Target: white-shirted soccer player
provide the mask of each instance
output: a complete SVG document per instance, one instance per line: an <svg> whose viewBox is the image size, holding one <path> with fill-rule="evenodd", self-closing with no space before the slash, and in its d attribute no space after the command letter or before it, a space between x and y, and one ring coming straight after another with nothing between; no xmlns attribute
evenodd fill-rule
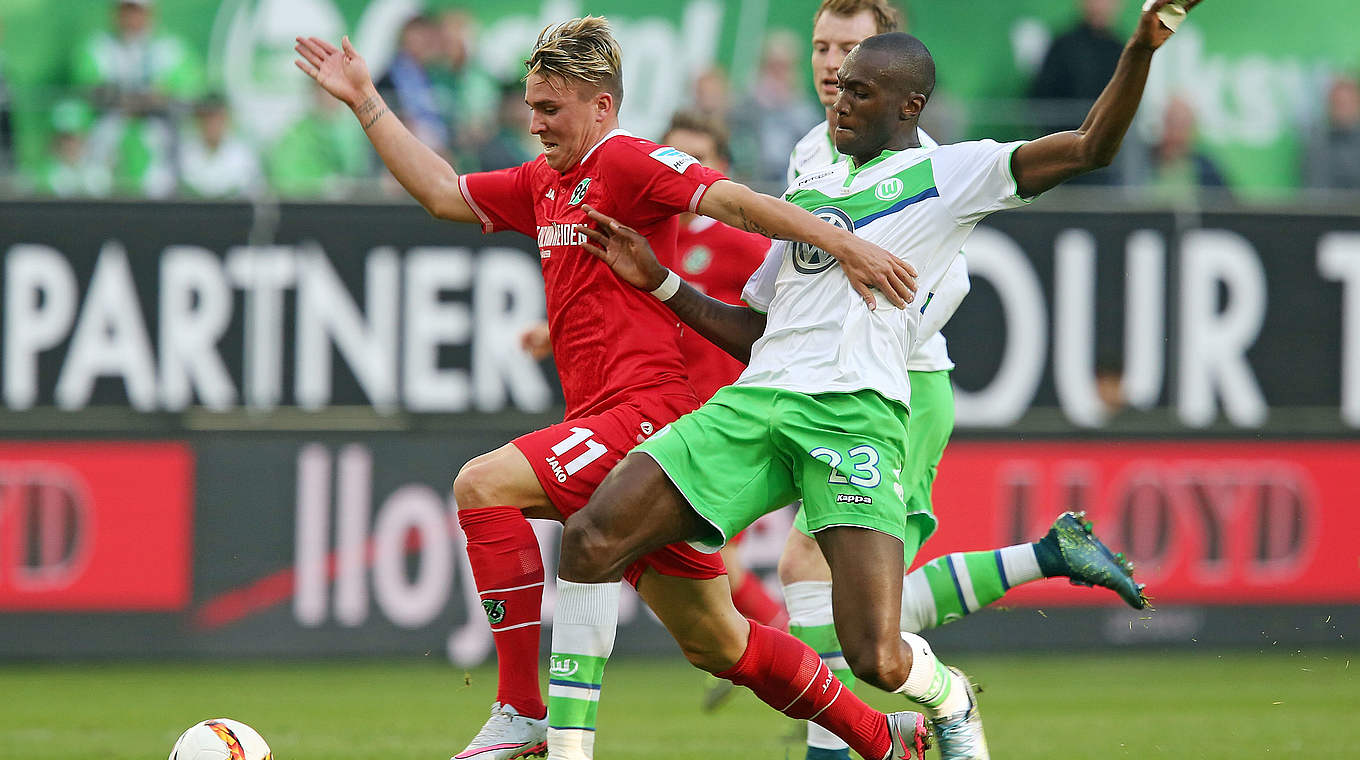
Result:
<svg viewBox="0 0 1360 760"><path fill-rule="evenodd" d="M925 511L901 519L907 508L903 479L911 390L902 371L922 327L919 308L854 311L855 295L830 256L811 245L778 243L746 289L746 310L706 298L660 266L643 237L593 212L605 232L589 231L590 249L633 286L651 291L685 321L741 359L749 349L749 366L737 382L634 449L565 526L558 603L579 604L594 599L592 619L554 633L554 662L566 665L588 660L596 680L611 649L616 620L609 612L623 570L634 556L678 539L714 548L761 515L801 495L808 521L834 577L834 618L846 660L855 674L881 688L902 693L928 711L943 758L988 758L971 686L959 673L942 665L923 638L899 631L904 544L911 552L934 522ZM830 222L884 245L914 265L922 288L936 286L973 228L987 214L1015 206L1077 175L1111 163L1138 107L1153 53L1172 35L1156 14L1172 0L1155 0L1143 14L1112 79L1080 128L1027 142L974 141L928 149L920 146L916 125L934 86L934 61L920 40L898 32L863 40L839 69L834 138L838 149L853 158L801 178L786 198Z"/></svg>
<svg viewBox="0 0 1360 760"><path fill-rule="evenodd" d="M1039 541L985 551L959 552L931 559L906 577L903 587L901 628L914 633L959 619L1000 599L1011 587L1050 577L1069 577L1076 583L1110 587L1137 609L1147 604L1127 565L1105 548L1078 514L1065 512ZM941 330L970 289L965 257L961 252L922 300L920 334L906 364L912 391L912 412L904 479L909 513L934 514L931 493L936 471L954 425L954 405L950 375L954 366ZM795 145L788 169L789 183L849 158L836 149L832 133L838 89L837 72L846 56L863 38L900 29L900 14L887 0L823 0L813 18L811 74L828 119L815 126ZM789 632L819 653L837 676L852 686L855 679L844 660L832 620L832 592L830 572L800 510L779 563L779 574L790 616ZM808 723L806 760L849 760L849 746L815 723ZM933 148L938 144L923 130L917 129L922 148Z"/></svg>

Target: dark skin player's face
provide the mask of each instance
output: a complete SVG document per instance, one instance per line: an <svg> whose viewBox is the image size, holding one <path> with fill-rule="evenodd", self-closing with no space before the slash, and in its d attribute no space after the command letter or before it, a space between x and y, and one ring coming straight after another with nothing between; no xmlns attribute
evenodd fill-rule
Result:
<svg viewBox="0 0 1360 760"><path fill-rule="evenodd" d="M893 82L886 65L886 54L881 52L865 53L857 47L846 59L838 73L839 93L833 105L837 120L833 138L838 152L852 157L858 166L887 150L900 150L920 145L917 133L917 120L926 98L918 93L905 92L899 84Z"/></svg>

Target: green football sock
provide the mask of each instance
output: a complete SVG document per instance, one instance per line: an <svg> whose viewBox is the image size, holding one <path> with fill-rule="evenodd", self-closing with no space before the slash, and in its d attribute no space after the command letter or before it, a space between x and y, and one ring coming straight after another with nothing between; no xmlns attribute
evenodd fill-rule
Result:
<svg viewBox="0 0 1360 760"><path fill-rule="evenodd" d="M618 601L621 586L619 582L588 584L570 582L559 578L557 607L554 618L549 675L548 728L549 757L555 760L588 760L592 758L598 705L605 665L612 651L616 632Z"/></svg>
<svg viewBox="0 0 1360 760"><path fill-rule="evenodd" d="M856 684L856 678L844 658L832 618L832 587L830 582L808 581L784 585L785 602L790 618L789 633L807 645L817 653L836 677L851 690ZM820 749L837 750L848 747L845 743L829 731L810 721L808 725L808 746Z"/></svg>
<svg viewBox="0 0 1360 760"><path fill-rule="evenodd" d="M1040 571L1033 544L1021 544L996 550L960 553L954 553L933 559L908 575L904 583L901 626L903 631L916 632L936 627L961 618L998 600L1012 587L1045 577Z"/></svg>

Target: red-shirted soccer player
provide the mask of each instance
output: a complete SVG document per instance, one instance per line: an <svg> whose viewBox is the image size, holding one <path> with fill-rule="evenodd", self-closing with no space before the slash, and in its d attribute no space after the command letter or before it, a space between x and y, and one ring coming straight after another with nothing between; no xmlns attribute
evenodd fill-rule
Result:
<svg viewBox="0 0 1360 760"><path fill-rule="evenodd" d="M770 244L769 238L740 230L708 217L687 212L678 216L677 242L672 255L660 262L702 292L727 303L740 304L742 287L763 261ZM700 402L707 401L719 388L732 384L746 366L687 326L682 325L679 346L687 367L689 379ZM729 166L727 134L718 124L698 113L678 112L660 141L695 158L700 164L726 174ZM739 556L740 534L727 544L721 552L736 609L747 617L776 628L787 628L787 613L781 603L769 594L757 575L747 572ZM528 328L522 335L522 346L539 360L553 353L547 322ZM706 697L705 704L710 707L729 692L726 681L717 681L717 687Z"/></svg>
<svg viewBox="0 0 1360 760"><path fill-rule="evenodd" d="M770 245L768 238L735 228L708 217L687 212L679 217L679 231L673 259L662 263L703 293L726 303L740 305L742 288L763 261ZM682 325L680 347L688 368L690 380L700 401L707 401L717 390L734 382L746 366L687 326ZM698 114L680 112L674 115L662 142L692 156L702 164L726 174L730 163L727 135L720 125ZM769 594L756 574L747 572L739 557L738 548L742 534L738 534L721 552L726 567L735 605L741 613L766 625L782 629L787 627L788 617L783 605Z"/></svg>
<svg viewBox="0 0 1360 760"><path fill-rule="evenodd" d="M660 262L700 291L724 302L739 306L743 287L765 258L771 240L700 215L688 213L681 216L674 259ZM789 618L783 603L770 594L757 574L748 570L740 555L746 531L735 535L721 550L734 605L741 615L771 627L787 631ZM698 113L677 112L661 141L696 158L703 165L727 174L731 162L726 130L712 120ZM683 324L680 344L698 399L706 402L717 390L734 382L746 365ZM701 701L705 710L715 709L733 693L733 682L710 676Z"/></svg>
<svg viewBox="0 0 1360 760"><path fill-rule="evenodd" d="M677 213L697 212L753 232L805 241L834 255L869 306L874 306L873 288L901 309L912 296L915 273L897 258L788 204L730 181L677 150L634 137L618 129L617 114L623 86L619 49L605 20L587 16L544 29L527 63L526 100L531 110L530 131L541 140L544 154L520 167L463 176L411 134L391 113L374 87L365 63L345 38L340 49L315 37L297 39L298 67L353 110L390 172L432 215L449 220L480 223L485 231L516 230L537 239L546 284L548 316L567 406L566 422L524 436L465 465L453 482L476 584L492 627L498 657L499 687L491 718L459 758L506 760L542 751L547 727L537 668L543 570L537 542L525 517L561 519L579 509L608 472L632 446L698 404L678 346L680 332L676 318L656 300L622 282L582 247L581 229L592 223L581 206L589 204L639 230L657 250L674 250ZM835 699L802 694L780 661L802 661L811 650L785 634L760 632L762 658L742 675L756 694L796 718L809 710L854 746L871 747L882 757L899 725L837 687ZM680 640L687 632L678 627L697 595L730 598L721 562L678 543L644 558L627 573L640 594Z"/></svg>

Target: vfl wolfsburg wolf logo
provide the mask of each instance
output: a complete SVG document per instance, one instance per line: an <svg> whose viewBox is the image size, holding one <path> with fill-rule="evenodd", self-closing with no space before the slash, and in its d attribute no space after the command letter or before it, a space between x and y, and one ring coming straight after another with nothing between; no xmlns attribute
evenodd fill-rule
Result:
<svg viewBox="0 0 1360 760"><path fill-rule="evenodd" d="M835 263L835 259L825 251L808 243L797 242L792 245L792 262L796 271L805 274L816 274L828 268ZM833 206L824 206L812 211L813 215L837 227L854 232L854 221L842 210Z"/></svg>
<svg viewBox="0 0 1360 760"><path fill-rule="evenodd" d="M487 599L482 601L482 605L484 609L490 624L494 625L498 624L504 620L506 613L504 600Z"/></svg>
<svg viewBox="0 0 1360 760"><path fill-rule="evenodd" d="M550 675L565 678L576 674L579 669L579 663L574 659L554 654L550 656Z"/></svg>

